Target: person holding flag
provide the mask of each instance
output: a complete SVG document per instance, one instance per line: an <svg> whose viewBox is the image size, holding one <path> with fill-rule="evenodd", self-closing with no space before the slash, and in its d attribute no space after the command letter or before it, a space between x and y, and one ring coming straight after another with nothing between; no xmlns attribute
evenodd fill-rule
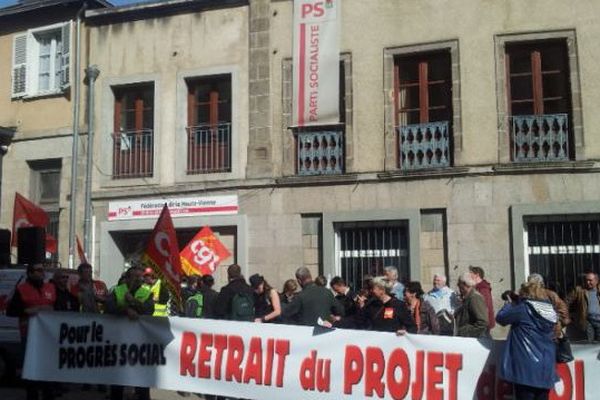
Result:
<svg viewBox="0 0 600 400"><path fill-rule="evenodd" d="M12 247L16 247L18 242L18 231L20 228L35 227L47 228L49 222L49 218L45 210L33 203L23 196L18 193L15 193L13 212ZM46 233L46 252L53 254L57 253L57 240L52 236Z"/></svg>
<svg viewBox="0 0 600 400"><path fill-rule="evenodd" d="M151 267L146 267L144 271L143 279L146 286L151 292L154 303L154 309L153 316L158 316L165 317L169 315L168 310L169 294L168 290L161 280L156 277L156 275Z"/></svg>
<svg viewBox="0 0 600 400"><path fill-rule="evenodd" d="M154 316L167 316L167 312L168 292L170 292L173 305L176 309L180 311L182 307L181 300L181 284L183 272L182 273L181 261L175 229L167 205L165 204L158 219L141 260L142 264L146 267L143 272L147 283L151 283L152 291L155 302L159 307L154 309Z"/></svg>

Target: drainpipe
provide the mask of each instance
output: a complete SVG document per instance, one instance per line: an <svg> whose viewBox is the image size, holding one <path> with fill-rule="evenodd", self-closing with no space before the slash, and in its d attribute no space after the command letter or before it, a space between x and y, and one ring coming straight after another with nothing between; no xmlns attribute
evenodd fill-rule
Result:
<svg viewBox="0 0 600 400"><path fill-rule="evenodd" d="M91 197L92 175L93 155L94 133L94 96L95 82L100 72L96 65L90 65L85 71L88 88L88 122L87 155L86 170L85 193L84 235L84 251L87 257L91 254L92 242L92 230L91 216L92 212Z"/></svg>
<svg viewBox="0 0 600 400"><path fill-rule="evenodd" d="M81 23L83 14L88 5L85 2L76 15L76 39L73 90L73 100L74 104L73 111L73 135L72 148L71 179L70 204L69 210L70 212L69 221L69 250L68 267L72 269L74 265L75 231L76 213L76 204L78 168L79 125L80 105L80 64L81 42Z"/></svg>

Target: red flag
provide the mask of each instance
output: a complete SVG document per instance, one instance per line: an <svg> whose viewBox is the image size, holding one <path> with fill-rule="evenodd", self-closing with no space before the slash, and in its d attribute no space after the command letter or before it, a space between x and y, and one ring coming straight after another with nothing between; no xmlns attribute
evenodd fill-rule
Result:
<svg viewBox="0 0 600 400"><path fill-rule="evenodd" d="M58 249L58 245L57 241L52 235L48 234L46 234L46 247L45 249L47 253L55 254L56 253Z"/></svg>
<svg viewBox="0 0 600 400"><path fill-rule="evenodd" d="M180 261L178 244L176 234L169 210L166 204L165 204L152 233L144 254L141 259L144 265L151 267L160 278L167 286L174 295L176 302L180 304L180 294L182 271Z"/></svg>
<svg viewBox="0 0 600 400"><path fill-rule="evenodd" d="M201 275L211 275L216 269L221 261L229 257L231 254L227 248L218 239L210 228L207 226L202 228L188 244L182 252L180 252L182 268L186 275L198 274Z"/></svg>
<svg viewBox="0 0 600 400"><path fill-rule="evenodd" d="M76 242L78 255L81 263L88 263L87 258L84 251L83 247L78 236L76 236Z"/></svg>
<svg viewBox="0 0 600 400"><path fill-rule="evenodd" d="M48 216L44 210L27 199L18 193L15 194L13 217L13 225L12 246L17 246L17 233L19 228L26 227L46 227L49 222Z"/></svg>

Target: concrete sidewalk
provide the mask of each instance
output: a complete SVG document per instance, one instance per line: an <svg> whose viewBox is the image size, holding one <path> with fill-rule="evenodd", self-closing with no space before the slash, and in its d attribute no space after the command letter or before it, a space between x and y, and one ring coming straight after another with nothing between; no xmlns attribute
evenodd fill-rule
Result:
<svg viewBox="0 0 600 400"><path fill-rule="evenodd" d="M73 387L65 394L56 397L56 400L79 400L83 399L88 400L108 400L108 393L102 393L95 390L91 391L83 391L78 385ZM156 389L151 389L151 400L195 400L204 399L203 397L192 394L192 395L185 397L176 392ZM5 400L21 400L25 399L25 388L15 387L8 388L0 387L0 399ZM134 398L132 393L130 398Z"/></svg>

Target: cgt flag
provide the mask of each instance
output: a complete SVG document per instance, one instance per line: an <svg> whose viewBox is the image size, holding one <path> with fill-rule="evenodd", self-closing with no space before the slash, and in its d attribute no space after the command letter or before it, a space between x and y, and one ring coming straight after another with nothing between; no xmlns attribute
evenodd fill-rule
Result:
<svg viewBox="0 0 600 400"><path fill-rule="evenodd" d="M79 258L81 263L88 263L86 255L84 249L78 236L76 236L76 245Z"/></svg>
<svg viewBox="0 0 600 400"><path fill-rule="evenodd" d="M182 269L187 276L195 274L202 275L212 275L221 261L229 257L231 254L227 248L218 239L209 227L206 226L201 229L180 254Z"/></svg>
<svg viewBox="0 0 600 400"><path fill-rule="evenodd" d="M41 208L33 203L23 196L18 193L15 193L15 197L13 211L13 225L12 246L17 247L17 234L19 228L30 227L41 227L46 228L49 223L49 218L46 212ZM57 240L52 236L46 233L46 251L53 254L57 252Z"/></svg>
<svg viewBox="0 0 600 400"><path fill-rule="evenodd" d="M151 267L160 278L167 286L171 292L176 303L179 307L181 303L180 291L182 272L177 239L174 227L169 210L166 204L165 204L152 233L144 254L141 259L144 265Z"/></svg>

